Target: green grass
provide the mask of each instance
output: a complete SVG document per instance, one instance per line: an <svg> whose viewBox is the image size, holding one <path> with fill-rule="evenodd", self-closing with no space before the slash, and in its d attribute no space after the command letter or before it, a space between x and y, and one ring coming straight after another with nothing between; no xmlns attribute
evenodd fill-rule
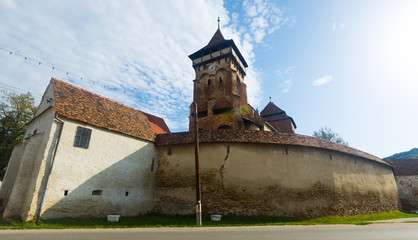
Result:
<svg viewBox="0 0 418 240"><path fill-rule="evenodd" d="M13 220L9 224L0 219L0 229L58 229L81 228L132 228L155 227L196 227L195 222L195 215L176 216L155 214L149 214L145 215L132 217L121 217L118 223L113 223L107 222L105 217L101 218L65 218L59 219L41 220L38 225L33 221L24 222L17 220ZM414 214L400 211L395 211L391 212L385 212L373 214L342 217L333 216L310 218L284 217L258 216L222 216L221 222L214 222L210 221L210 215L203 215L203 226L255 226L278 225L307 225L330 224L352 224L361 225L370 224L369 221L393 219L398 218L405 218L418 217L418 214Z"/></svg>
<svg viewBox="0 0 418 240"><path fill-rule="evenodd" d="M308 220L308 222L312 222L316 224L363 224L372 221L380 220L384 220L400 218L411 218L418 217L418 214L414 214L402 211L395 211L391 212L384 212L364 215L360 215L341 217L334 216L320 217L315 218Z"/></svg>

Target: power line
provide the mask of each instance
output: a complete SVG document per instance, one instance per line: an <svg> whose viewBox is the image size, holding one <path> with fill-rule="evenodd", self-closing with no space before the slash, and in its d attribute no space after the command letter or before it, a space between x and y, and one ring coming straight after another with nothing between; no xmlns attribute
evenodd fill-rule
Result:
<svg viewBox="0 0 418 240"><path fill-rule="evenodd" d="M128 96L134 97L142 99L146 102L149 100L145 98L138 94L131 93L128 91L124 89L120 89L115 87L108 86L104 84L97 81L94 81L82 76L73 73L44 62L31 57L26 56L22 54L0 47L0 50L7 52L10 56L14 55L22 58L26 61L30 61L35 63L39 66L45 66L51 69L52 70L61 72L66 74L66 76L73 76L80 80L80 81L97 85L110 90L112 91L116 91L124 94ZM6 85L6 87L2 87L5 89L16 92L20 91L24 93L28 91L9 85L0 82L0 84ZM167 107L169 111L180 113L188 112L190 110L188 109L182 110L176 109L169 107ZM42 97L42 95L33 93L35 95ZM13 90L10 88L13 88L17 90Z"/></svg>
<svg viewBox="0 0 418 240"><path fill-rule="evenodd" d="M23 58L27 61L31 61L36 63L39 65L47 66L53 70L59 71L64 73L67 75L72 75L78 78L80 78L80 80L83 80L83 77L77 74L72 73L56 67L47 63L40 61L31 57L26 56L16 52L0 47L0 50L2 50L9 53L9 55L16 55Z"/></svg>
<svg viewBox="0 0 418 240"><path fill-rule="evenodd" d="M42 95L37 93L31 92L17 87L0 82L0 88L10 91L17 93L25 93L30 92L30 93L39 97L42 97Z"/></svg>

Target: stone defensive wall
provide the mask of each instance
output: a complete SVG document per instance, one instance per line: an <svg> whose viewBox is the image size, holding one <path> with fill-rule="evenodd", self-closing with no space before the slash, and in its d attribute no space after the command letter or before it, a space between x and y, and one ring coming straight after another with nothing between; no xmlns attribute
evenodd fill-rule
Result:
<svg viewBox="0 0 418 240"><path fill-rule="evenodd" d="M401 204L403 209L408 210L418 210L418 159L385 159L385 162L388 162L394 169L395 178L397 182L398 191Z"/></svg>
<svg viewBox="0 0 418 240"><path fill-rule="evenodd" d="M398 209L398 194L395 179L390 165L376 157L350 147L313 137L294 134L254 131L211 130L199 131L202 199L202 211L206 214L241 215L309 216L364 214L383 211L390 211ZM193 135L187 131L181 133L159 134L156 139L159 166L156 174L155 189L155 205L152 212L170 214L191 214L195 212L195 164Z"/></svg>

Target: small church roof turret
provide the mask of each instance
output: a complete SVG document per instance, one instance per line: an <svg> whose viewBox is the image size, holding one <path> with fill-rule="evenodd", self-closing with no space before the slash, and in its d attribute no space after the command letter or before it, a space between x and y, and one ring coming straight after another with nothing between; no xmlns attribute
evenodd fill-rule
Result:
<svg viewBox="0 0 418 240"><path fill-rule="evenodd" d="M296 127L296 125L292 117L288 116L285 111L281 109L272 102L270 101L266 106L260 113L261 117L266 121L267 121L275 127L275 125L278 129L275 130L280 130L280 128L279 126L274 124L273 122L281 121L283 120L290 119L295 129Z"/></svg>

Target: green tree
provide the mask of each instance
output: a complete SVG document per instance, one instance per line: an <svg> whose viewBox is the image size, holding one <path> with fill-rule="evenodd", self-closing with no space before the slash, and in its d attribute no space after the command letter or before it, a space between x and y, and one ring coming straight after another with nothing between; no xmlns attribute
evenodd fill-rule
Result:
<svg viewBox="0 0 418 240"><path fill-rule="evenodd" d="M314 131L313 136L334 142L346 145L348 145L348 143L344 141L341 137L330 128L326 127L323 127L317 131Z"/></svg>
<svg viewBox="0 0 418 240"><path fill-rule="evenodd" d="M30 92L23 94L9 93L5 90L0 91L1 96L0 103L0 179L2 180L5 172L3 170L7 165L14 146L22 141L27 127L26 123L30 121L34 114L37 108L34 105L34 98Z"/></svg>

